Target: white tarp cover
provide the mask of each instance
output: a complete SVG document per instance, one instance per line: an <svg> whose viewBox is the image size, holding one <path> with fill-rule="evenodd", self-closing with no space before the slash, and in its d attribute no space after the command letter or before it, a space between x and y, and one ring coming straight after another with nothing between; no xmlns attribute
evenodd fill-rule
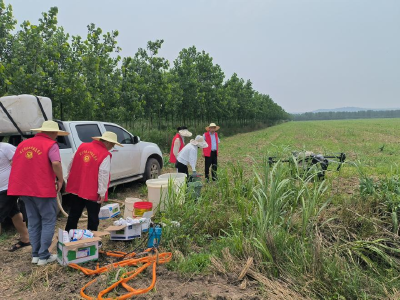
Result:
<svg viewBox="0 0 400 300"><path fill-rule="evenodd" d="M0 101L11 116L22 132L26 132L33 128L40 128L44 120L44 118L37 101L36 97L32 95L18 95L14 96L9 96L1 97ZM0 130L1 134L19 133L0 106L0 108ZM52 120L52 103L50 98L38 96L44 110L49 121Z"/></svg>

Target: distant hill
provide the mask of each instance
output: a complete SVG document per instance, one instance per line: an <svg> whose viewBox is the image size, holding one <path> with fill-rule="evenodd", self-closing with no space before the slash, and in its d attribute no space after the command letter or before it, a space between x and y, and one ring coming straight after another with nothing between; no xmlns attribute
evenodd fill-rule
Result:
<svg viewBox="0 0 400 300"><path fill-rule="evenodd" d="M326 109L322 109L311 112L308 112L300 114L291 114L292 120L298 121L321 120L329 120L352 119L359 119L382 118L400 118L400 109L369 109L353 107L344 107L346 108Z"/></svg>
<svg viewBox="0 0 400 300"><path fill-rule="evenodd" d="M351 112L366 111L370 110L375 111L382 111L399 110L399 108L379 108L375 109L369 108L351 107L340 107L342 108L326 109L320 109L313 111L312 112L312 113L329 112Z"/></svg>

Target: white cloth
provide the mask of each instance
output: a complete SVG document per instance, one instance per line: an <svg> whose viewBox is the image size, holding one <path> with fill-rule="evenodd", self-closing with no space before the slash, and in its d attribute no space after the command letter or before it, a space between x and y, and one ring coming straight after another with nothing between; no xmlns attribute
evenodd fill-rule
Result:
<svg viewBox="0 0 400 300"><path fill-rule="evenodd" d="M186 165L190 164L192 171L196 171L197 156L198 152L198 147L189 143L180 151L176 160L185 165Z"/></svg>
<svg viewBox="0 0 400 300"><path fill-rule="evenodd" d="M17 148L12 145L7 143L4 143L0 142L0 191L3 191L8 189L8 185L11 168L11 162L14 155L16 149Z"/></svg>
<svg viewBox="0 0 400 300"><path fill-rule="evenodd" d="M181 143L180 139L176 138L178 139L175 139L173 150L173 153L175 157L177 157Z"/></svg>
<svg viewBox="0 0 400 300"><path fill-rule="evenodd" d="M111 160L110 156L107 156L102 162L100 165L99 169L98 178L98 194L101 196L105 196L106 193L108 189L109 177L110 179ZM68 179L70 171L75 154L74 154L68 166L68 174L66 178Z"/></svg>
<svg viewBox="0 0 400 300"><path fill-rule="evenodd" d="M98 183L98 194L103 197L106 193L108 189L108 185L110 177L111 161L111 160L110 156L107 156L103 161L100 166L99 168Z"/></svg>

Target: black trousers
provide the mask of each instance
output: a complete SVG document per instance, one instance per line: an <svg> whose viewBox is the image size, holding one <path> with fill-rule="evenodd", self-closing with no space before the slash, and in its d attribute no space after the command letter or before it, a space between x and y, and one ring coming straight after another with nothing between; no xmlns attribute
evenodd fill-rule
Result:
<svg viewBox="0 0 400 300"><path fill-rule="evenodd" d="M8 196L7 194L7 190L5 190L0 192L0 223L3 223L6 218L8 217L12 218L20 212L17 202L19 197L15 196Z"/></svg>
<svg viewBox="0 0 400 300"><path fill-rule="evenodd" d="M70 229L77 229L79 218L80 218L84 208L86 207L87 211L88 217L87 229L93 231L97 231L99 223L99 217L98 217L101 205L94 201L88 200L81 198L76 195L71 195L71 207L69 213L69 215L65 229L68 233Z"/></svg>
<svg viewBox="0 0 400 300"><path fill-rule="evenodd" d="M185 165L181 163L178 160L176 164L177 165L175 165L178 170L178 173L184 173L186 174L188 179L189 179L188 169L187 165Z"/></svg>
<svg viewBox="0 0 400 300"><path fill-rule="evenodd" d="M208 181L209 179L209 171L211 165L212 180L216 181L215 180L217 179L217 151L211 151L211 153L210 157L205 157L205 177Z"/></svg>

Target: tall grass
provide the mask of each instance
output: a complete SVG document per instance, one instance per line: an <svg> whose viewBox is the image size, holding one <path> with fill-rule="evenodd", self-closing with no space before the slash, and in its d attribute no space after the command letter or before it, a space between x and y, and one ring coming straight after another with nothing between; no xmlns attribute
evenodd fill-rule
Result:
<svg viewBox="0 0 400 300"><path fill-rule="evenodd" d="M400 193L400 182L399 169L397 166L389 168L390 170L385 177L379 179L370 177L366 174L361 166L358 167L360 175L360 196L366 201L375 203L376 209L381 211L387 218L391 220L393 233L399 234Z"/></svg>
<svg viewBox="0 0 400 300"><path fill-rule="evenodd" d="M305 170L302 166L279 163L269 166L265 158L261 164L254 164L253 176L244 176L244 168L236 163L230 163L227 167L218 169L218 181L205 185L200 196L197 200L185 187L178 192L170 189L165 211L158 215L166 225L163 233L164 243L185 257L171 265L181 272L207 272L211 254L223 259L222 250L227 247L238 260L244 260L252 256L258 271L268 276L290 282L292 288L305 295L319 298L342 299L372 299L382 297L397 287L396 280L400 274L400 241L392 232L391 228L382 220L389 215L394 206L385 205L381 203L393 203L395 198L388 195L374 202L373 209L366 204L364 188L348 203L338 206L331 203L331 180L318 181L318 170L314 168ZM378 191L384 187L389 191L397 191L396 178L387 178L377 187L365 189ZM180 227L173 226L171 221L179 221ZM361 186L365 181L360 177ZM380 210L374 209L377 204Z"/></svg>

